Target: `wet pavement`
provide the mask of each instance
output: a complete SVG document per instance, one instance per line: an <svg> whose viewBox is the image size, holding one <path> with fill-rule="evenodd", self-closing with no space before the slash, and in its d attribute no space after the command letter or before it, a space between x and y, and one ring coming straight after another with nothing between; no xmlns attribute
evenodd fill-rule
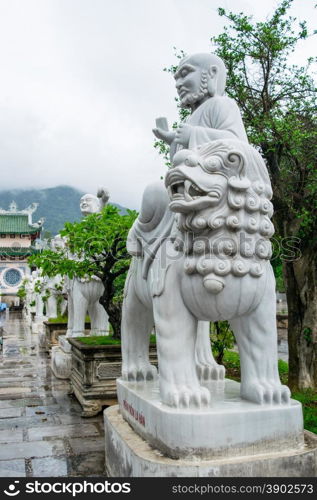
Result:
<svg viewBox="0 0 317 500"><path fill-rule="evenodd" d="M104 444L102 415L87 419L81 417L81 407L73 397L68 395L69 383L55 378L50 369L50 359L47 354L39 351L37 343L38 338L37 334L31 334L30 327L14 312L5 322L0 317L0 334L3 327L3 352L0 345L0 477L24 477L97 476L104 475Z"/></svg>
<svg viewBox="0 0 317 500"><path fill-rule="evenodd" d="M97 476L104 475L104 444L102 415L86 419L81 417L81 407L74 397L69 395L69 383L55 378L50 369L50 357L38 349L38 335L32 333L24 320L20 319L18 314L14 313L8 318L0 314L0 335L3 339L3 351L0 344L0 477L20 477ZM287 340L279 338L279 358L287 361Z"/></svg>

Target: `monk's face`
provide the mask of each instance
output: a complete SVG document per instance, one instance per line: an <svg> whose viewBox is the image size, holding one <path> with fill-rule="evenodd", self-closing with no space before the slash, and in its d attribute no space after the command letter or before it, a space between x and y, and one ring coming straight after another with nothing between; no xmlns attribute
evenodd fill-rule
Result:
<svg viewBox="0 0 317 500"><path fill-rule="evenodd" d="M202 70L194 61L190 60L185 60L183 64L182 62L174 76L176 83L176 87L182 106L186 107L200 100L204 94L201 87L202 79Z"/></svg>
<svg viewBox="0 0 317 500"><path fill-rule="evenodd" d="M97 197L93 195L85 195L81 198L80 203L80 208L82 215L86 215L98 212L100 208L99 207L99 201Z"/></svg>

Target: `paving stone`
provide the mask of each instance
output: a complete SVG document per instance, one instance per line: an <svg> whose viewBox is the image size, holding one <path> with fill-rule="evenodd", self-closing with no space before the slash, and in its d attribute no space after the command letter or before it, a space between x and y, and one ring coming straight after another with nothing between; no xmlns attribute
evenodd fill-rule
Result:
<svg viewBox="0 0 317 500"><path fill-rule="evenodd" d="M50 369L50 357L44 352L32 348L38 341L38 335L31 335L30 329L23 320L15 320L11 318L6 322L6 334L4 340L4 355L0 355L0 476L13 477L46 477L54 477L72 475L78 477L104 475L103 419L101 414L96 417L85 419L81 417L82 408L74 396L69 395L70 387L69 382L56 379Z"/></svg>
<svg viewBox="0 0 317 500"><path fill-rule="evenodd" d="M22 398L24 394L29 393L31 392L31 388L23 387L20 386L16 387L10 387L0 388L0 397L5 395L5 399L8 399L8 396L11 394L18 394L22 396Z"/></svg>
<svg viewBox="0 0 317 500"><path fill-rule="evenodd" d="M5 429L19 429L51 424L54 425L61 423L58 417L52 416L38 415L40 416L28 417L23 417L8 419L0 419L0 430Z"/></svg>
<svg viewBox="0 0 317 500"><path fill-rule="evenodd" d="M68 466L68 472L69 476L105 476L105 464L104 453L100 452L97 452L84 455L79 455L67 458Z"/></svg>
<svg viewBox="0 0 317 500"><path fill-rule="evenodd" d="M67 476L68 469L66 456L62 457L52 457L36 459L32 459L31 464L32 464L33 474L34 477L56 477Z"/></svg>
<svg viewBox="0 0 317 500"><path fill-rule="evenodd" d="M19 400L11 400L13 399L7 400L0 400L0 409L5 408L9 408L21 406L25 406L24 401L22 398ZM22 403L19 403L20 402Z"/></svg>
<svg viewBox="0 0 317 500"><path fill-rule="evenodd" d="M15 397L15 399L6 399L0 400L0 408L22 407L48 405L56 404L56 402L55 398L49 397L51 398L40 398L36 395L35 394L32 398L30 394L30 397L25 398L23 397Z"/></svg>
<svg viewBox="0 0 317 500"><path fill-rule="evenodd" d="M105 446L104 438L100 436L91 438L82 439L84 438L73 438L69 439L70 445L75 455L92 452L103 451Z"/></svg>
<svg viewBox="0 0 317 500"><path fill-rule="evenodd" d="M45 426L34 428L28 429L28 437L30 441L43 439L49 438L64 437L73 437L100 436L99 432L95 425L89 423L81 425L73 425Z"/></svg>
<svg viewBox="0 0 317 500"><path fill-rule="evenodd" d="M0 477L24 477L26 476L25 467L25 461L21 459L22 460L14 460L4 461L0 460Z"/></svg>
<svg viewBox="0 0 317 500"><path fill-rule="evenodd" d="M0 419L6 418L19 417L22 415L23 409L24 408L3 408L5 409L0 409Z"/></svg>
<svg viewBox="0 0 317 500"><path fill-rule="evenodd" d="M80 415L82 410L81 410L76 414L70 414L62 413L64 414L59 414L58 417L63 425L74 424L78 423L79 424L83 422L87 421L87 419L83 419ZM89 420L90 423L99 422L102 420L102 415L101 415L94 417L90 417Z"/></svg>
<svg viewBox="0 0 317 500"><path fill-rule="evenodd" d="M31 442L13 443L9 443L4 446L0 446L0 460L8 460L18 458L28 458L39 457L56 456L65 454L65 449L64 444L62 440L55 440L53 441L37 441Z"/></svg>
<svg viewBox="0 0 317 500"><path fill-rule="evenodd" d="M19 442L23 441L23 431L21 430L17 430L7 429L9 430L4 430L0 431L0 447L1 445L2 447L3 443L15 442Z"/></svg>
<svg viewBox="0 0 317 500"><path fill-rule="evenodd" d="M26 407L26 416L45 415L55 415L65 410L60 407L60 405L55 404L57 405L41 406L30 406Z"/></svg>

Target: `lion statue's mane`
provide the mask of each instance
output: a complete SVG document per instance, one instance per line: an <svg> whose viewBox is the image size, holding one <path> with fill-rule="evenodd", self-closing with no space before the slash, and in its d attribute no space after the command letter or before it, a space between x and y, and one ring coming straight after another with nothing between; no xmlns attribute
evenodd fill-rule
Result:
<svg viewBox="0 0 317 500"><path fill-rule="evenodd" d="M176 213L176 222L179 232L174 244L175 248L185 253L184 271L188 274L199 274L206 278L203 283L210 292L217 293L223 289L226 276L231 273L235 276L243 276L248 273L256 278L262 275L264 271L263 263L271 258L272 250L269 238L274 234L274 228L270 219L273 213L273 207L271 202L272 192L270 181L264 161L259 152L247 143L237 140L223 139L202 146L193 151L181 150L175 155L173 166L166 175L166 184L171 200L170 209ZM210 180L214 174L227 178L227 185L223 193L214 192ZM173 186L181 186L182 178L187 180L187 197L173 193ZM214 277L218 284L222 282L223 286L215 286Z"/></svg>

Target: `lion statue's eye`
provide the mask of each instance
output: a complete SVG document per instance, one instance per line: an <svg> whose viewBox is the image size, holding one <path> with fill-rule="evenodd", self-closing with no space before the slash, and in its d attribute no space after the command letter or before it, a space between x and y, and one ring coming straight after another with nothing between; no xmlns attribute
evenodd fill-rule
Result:
<svg viewBox="0 0 317 500"><path fill-rule="evenodd" d="M185 162L184 162L186 166L195 167L198 165L199 161L198 155L192 154L186 158Z"/></svg>
<svg viewBox="0 0 317 500"><path fill-rule="evenodd" d="M213 172L220 171L221 169L222 164L220 159L218 158L213 157L203 161L202 166L207 172Z"/></svg>

